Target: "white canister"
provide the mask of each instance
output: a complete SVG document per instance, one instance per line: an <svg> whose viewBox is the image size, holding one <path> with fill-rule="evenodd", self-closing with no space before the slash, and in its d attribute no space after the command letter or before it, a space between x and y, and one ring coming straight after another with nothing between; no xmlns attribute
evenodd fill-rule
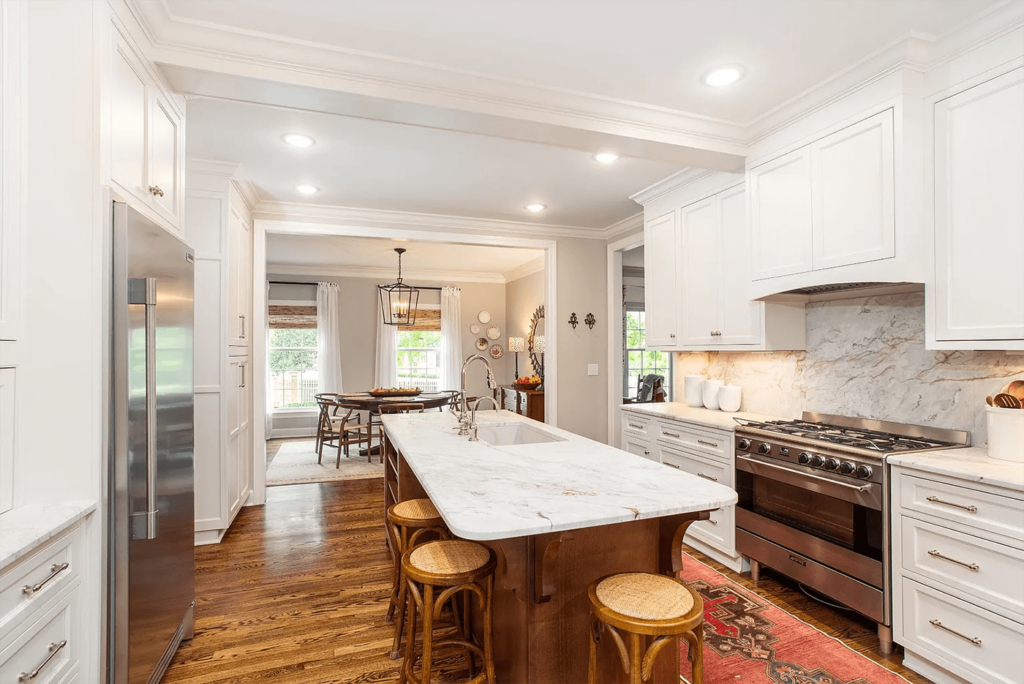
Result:
<svg viewBox="0 0 1024 684"><path fill-rule="evenodd" d="M738 386L724 385L718 389L718 397L720 409L725 412L737 412L741 404L741 388Z"/></svg>
<svg viewBox="0 0 1024 684"><path fill-rule="evenodd" d="M988 455L997 459L1024 463L1024 410L1018 409L1010 409L986 406L988 435Z"/></svg>
<svg viewBox="0 0 1024 684"><path fill-rule="evenodd" d="M703 406L703 400L702 387L705 377L700 375L688 375L684 377L685 399L686 403L692 407L699 407Z"/></svg>
<svg viewBox="0 0 1024 684"><path fill-rule="evenodd" d="M705 408L712 410L719 410L719 400L718 396L719 390L723 385L723 381L715 379L705 379L702 384L703 396L703 404Z"/></svg>

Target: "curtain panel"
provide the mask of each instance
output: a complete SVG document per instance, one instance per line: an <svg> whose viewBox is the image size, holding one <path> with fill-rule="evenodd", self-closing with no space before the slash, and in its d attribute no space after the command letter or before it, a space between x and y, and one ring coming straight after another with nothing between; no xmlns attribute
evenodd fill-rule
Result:
<svg viewBox="0 0 1024 684"><path fill-rule="evenodd" d="M462 347L461 302L461 290L457 287L444 287L441 291L441 389L448 390L458 390L461 386L461 367L463 362Z"/></svg>
<svg viewBox="0 0 1024 684"><path fill-rule="evenodd" d="M317 286L316 326L317 330L317 364L319 392L339 393L343 392L341 342L343 329L340 286L336 283L320 282Z"/></svg>
<svg viewBox="0 0 1024 684"><path fill-rule="evenodd" d="M375 388L388 388L397 387L397 330L396 326L384 324L383 312L381 306L380 296L375 292L377 302L376 331Z"/></svg>

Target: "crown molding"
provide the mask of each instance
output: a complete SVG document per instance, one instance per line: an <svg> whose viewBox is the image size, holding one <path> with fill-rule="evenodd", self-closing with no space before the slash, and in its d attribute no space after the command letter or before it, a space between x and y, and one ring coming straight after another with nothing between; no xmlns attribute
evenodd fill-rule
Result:
<svg viewBox="0 0 1024 684"><path fill-rule="evenodd" d="M248 180L243 178L232 177L230 180L250 212L250 215L255 209L261 200L256 186Z"/></svg>
<svg viewBox="0 0 1024 684"><path fill-rule="evenodd" d="M391 282L395 279L397 271L392 267L373 267L369 266L326 264L321 265L274 263L267 263L266 274L278 276L310 276L315 277L324 276L374 279L383 282ZM480 283L503 284L508 281L501 273L486 273L471 271L403 269L403 280L408 281L419 280L434 283Z"/></svg>
<svg viewBox="0 0 1024 684"><path fill-rule="evenodd" d="M236 175L241 169L241 164L233 162L194 158L186 158L186 175L202 175L229 179Z"/></svg>
<svg viewBox="0 0 1024 684"><path fill-rule="evenodd" d="M651 203L674 191L717 173L713 170L693 168L685 169L657 182L638 192L628 197L639 204L644 205Z"/></svg>
<svg viewBox="0 0 1024 684"><path fill-rule="evenodd" d="M603 236L606 240L611 239L620 235L643 227L644 223L643 210L605 228L602 232Z"/></svg>
<svg viewBox="0 0 1024 684"><path fill-rule="evenodd" d="M537 273L545 270L545 257L541 256L503 273L503 278L506 283Z"/></svg>

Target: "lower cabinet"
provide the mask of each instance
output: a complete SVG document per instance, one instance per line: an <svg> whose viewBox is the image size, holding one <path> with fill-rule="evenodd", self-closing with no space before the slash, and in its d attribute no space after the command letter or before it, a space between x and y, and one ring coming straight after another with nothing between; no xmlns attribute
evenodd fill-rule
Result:
<svg viewBox="0 0 1024 684"><path fill-rule="evenodd" d="M730 506L710 512L710 520L693 523L687 533L687 541L697 540L728 556L733 563L739 557L735 549L735 506ZM734 488L734 471L731 465L723 461L717 461L677 447L662 444L660 448L662 464Z"/></svg>
<svg viewBox="0 0 1024 684"><path fill-rule="evenodd" d="M540 422L545 422L545 409L544 392L535 390L524 390L513 387L503 386L495 389L495 400L501 408Z"/></svg>

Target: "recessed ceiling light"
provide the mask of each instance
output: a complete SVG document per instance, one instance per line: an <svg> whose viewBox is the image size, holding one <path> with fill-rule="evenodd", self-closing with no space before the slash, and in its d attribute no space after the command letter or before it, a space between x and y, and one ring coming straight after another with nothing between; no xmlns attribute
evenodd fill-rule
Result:
<svg viewBox="0 0 1024 684"><path fill-rule="evenodd" d="M545 209L546 205L539 203L532 203L525 206L526 209L532 212L539 212Z"/></svg>
<svg viewBox="0 0 1024 684"><path fill-rule="evenodd" d="M306 195L312 195L319 191L317 187L309 185L298 185L294 188L299 192Z"/></svg>
<svg viewBox="0 0 1024 684"><path fill-rule="evenodd" d="M620 157L616 154L611 152L602 152L594 155L594 159L602 163L609 164L614 162Z"/></svg>
<svg viewBox="0 0 1024 684"><path fill-rule="evenodd" d="M706 84L713 87L724 87L736 82L744 75L744 70L738 66L726 66L713 69L705 74L702 80Z"/></svg>
<svg viewBox="0 0 1024 684"><path fill-rule="evenodd" d="M290 133L282 136L282 139L287 143L296 147L304 148L309 147L316 143L312 137L306 135L294 133Z"/></svg>

